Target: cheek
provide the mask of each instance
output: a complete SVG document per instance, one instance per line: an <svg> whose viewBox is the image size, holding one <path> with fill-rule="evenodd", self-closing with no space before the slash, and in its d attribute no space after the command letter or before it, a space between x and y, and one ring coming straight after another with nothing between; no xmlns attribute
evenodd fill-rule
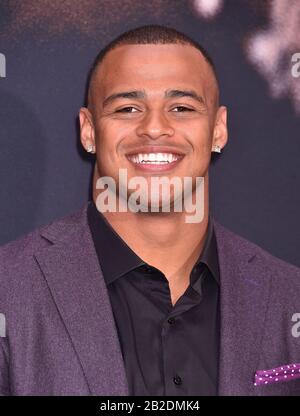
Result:
<svg viewBox="0 0 300 416"><path fill-rule="evenodd" d="M97 159L98 169L101 174L100 176L110 176L115 177L118 173L118 169L121 168L124 163L122 156L122 145L128 135L129 134L116 123L109 122L111 123L101 123L96 130L97 155Z"/></svg>
<svg viewBox="0 0 300 416"><path fill-rule="evenodd" d="M132 128L116 121L112 120L107 121L103 121L98 127L96 131L96 138L99 148L106 150L102 153L108 153L112 158L117 158L121 153L122 147L124 141L128 141L128 138L132 137Z"/></svg>
<svg viewBox="0 0 300 416"><path fill-rule="evenodd" d="M203 176L208 168L210 163L211 154L212 134L211 127L208 122L202 122L194 125L194 129L192 130L187 139L188 139L191 145L192 149L192 155L189 161L190 165L189 167L191 173L192 172L198 176Z"/></svg>
<svg viewBox="0 0 300 416"><path fill-rule="evenodd" d="M105 126L101 126L96 133L97 153L99 153L99 157L102 163L108 163L116 158L116 151L118 144L119 138L118 140L117 132L113 129Z"/></svg>
<svg viewBox="0 0 300 416"><path fill-rule="evenodd" d="M197 160L197 164L203 167L208 165L210 161L211 153L211 136L208 134L204 136L203 135L198 137L198 140L196 144L195 151L195 159Z"/></svg>
<svg viewBox="0 0 300 416"><path fill-rule="evenodd" d="M209 153L211 147L212 139L212 134L213 134L209 121L205 119L192 124L187 128L183 134L186 139L190 144L193 149L194 156L200 156Z"/></svg>

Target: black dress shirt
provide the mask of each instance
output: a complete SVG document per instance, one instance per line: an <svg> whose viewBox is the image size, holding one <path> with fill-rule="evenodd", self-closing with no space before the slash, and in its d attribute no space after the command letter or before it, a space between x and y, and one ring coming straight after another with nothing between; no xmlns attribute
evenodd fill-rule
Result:
<svg viewBox="0 0 300 416"><path fill-rule="evenodd" d="M160 396L217 395L219 343L219 268L216 241L211 217L209 217L207 238L202 252L194 266L190 276L190 284L183 295L172 305L168 280L161 271L146 263L136 255L114 230L102 213L98 211L94 202L90 201L87 212L88 220L99 261L107 287L121 347L126 372L130 395L137 396L151 395Z"/></svg>

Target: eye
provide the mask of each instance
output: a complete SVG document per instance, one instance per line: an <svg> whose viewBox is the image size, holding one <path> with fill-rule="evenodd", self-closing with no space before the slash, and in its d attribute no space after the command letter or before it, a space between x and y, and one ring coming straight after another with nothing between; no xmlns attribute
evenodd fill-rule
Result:
<svg viewBox="0 0 300 416"><path fill-rule="evenodd" d="M181 109L180 111L176 111L178 112L193 111L194 111L193 109L183 106L178 106L174 108Z"/></svg>
<svg viewBox="0 0 300 416"><path fill-rule="evenodd" d="M131 109L133 109L137 110L133 107L131 106L127 106L129 107L126 107L115 111L118 112L131 113L133 112L129 110Z"/></svg>

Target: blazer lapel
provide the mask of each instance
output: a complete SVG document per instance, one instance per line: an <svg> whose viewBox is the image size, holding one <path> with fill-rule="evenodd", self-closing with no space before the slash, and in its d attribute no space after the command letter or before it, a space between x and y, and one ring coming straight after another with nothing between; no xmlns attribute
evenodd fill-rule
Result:
<svg viewBox="0 0 300 416"><path fill-rule="evenodd" d="M214 225L217 242L220 271L220 311L221 319L219 377L219 395L255 395L254 376L258 368L260 348L262 339L271 281L267 271L263 266L259 254L255 254L255 249L245 241L219 224L214 219Z"/></svg>
<svg viewBox="0 0 300 416"><path fill-rule="evenodd" d="M123 360L115 324L107 290L94 247L87 221L86 204L80 212L45 228L42 235L54 244L36 253L36 258L45 277L59 312L81 363L91 394L96 395L128 395L128 388Z"/></svg>

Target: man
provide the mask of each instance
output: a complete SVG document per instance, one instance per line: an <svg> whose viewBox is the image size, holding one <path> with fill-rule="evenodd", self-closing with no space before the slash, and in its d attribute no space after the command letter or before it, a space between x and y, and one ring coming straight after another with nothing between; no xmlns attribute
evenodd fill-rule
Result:
<svg viewBox="0 0 300 416"><path fill-rule="evenodd" d="M218 83L212 60L202 47L177 30L160 26L145 26L125 33L108 45L97 57L89 76L87 108L80 108L81 142L87 151L96 154L93 187L93 199L78 212L43 227L3 247L0 254L1 311L5 317L6 333L1 339L0 372L0 390L3 395L287 395L300 395L300 357L297 321L300 310L300 270L277 258L220 225L209 213L208 196L208 172L212 152L223 150L227 140L226 108L219 105ZM186 210L174 211L175 201L183 198L184 192L176 193L174 187L168 198L173 209L165 213L162 208L168 201L159 193L157 211L101 210L99 201L105 191L99 184L102 177L110 178L117 184L114 194L120 201L120 170L126 173L128 179L143 178L147 191L152 188L151 179L162 176L192 179L191 199L197 200L197 178L203 178L203 216L199 222L186 222ZM127 203L135 191L128 188ZM144 205L148 207L152 202L150 193Z"/></svg>

